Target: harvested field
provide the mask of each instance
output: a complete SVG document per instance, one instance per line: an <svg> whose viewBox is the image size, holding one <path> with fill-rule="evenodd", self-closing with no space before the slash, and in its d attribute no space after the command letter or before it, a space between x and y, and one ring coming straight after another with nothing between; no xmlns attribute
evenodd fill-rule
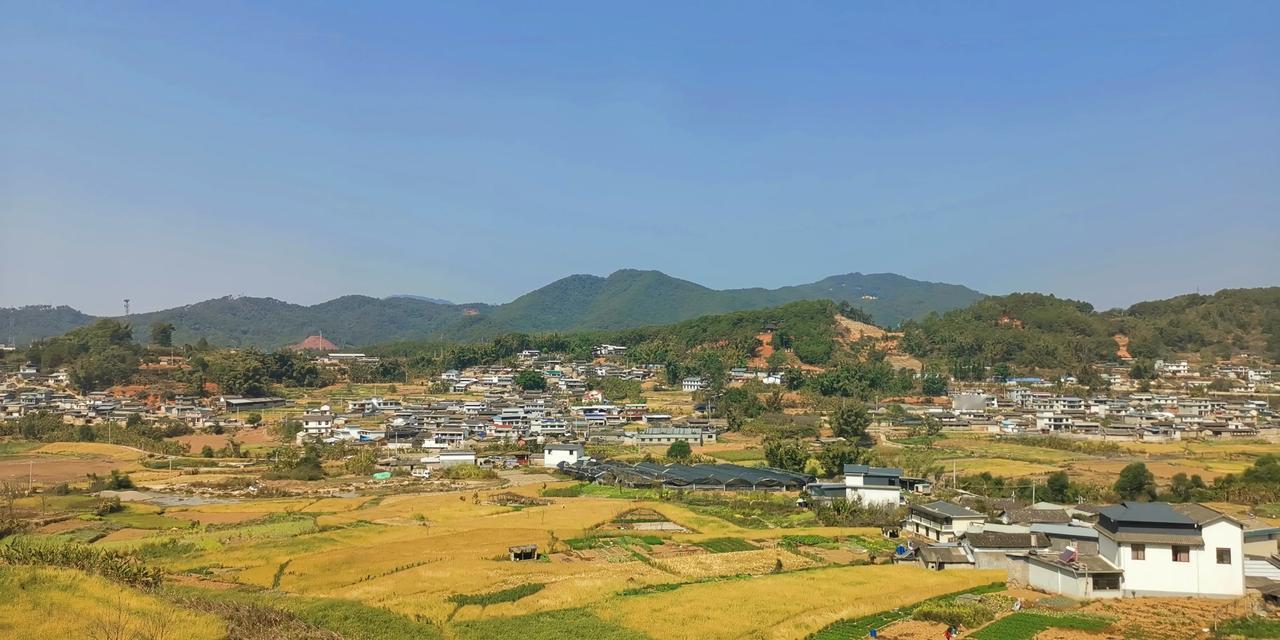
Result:
<svg viewBox="0 0 1280 640"><path fill-rule="evenodd" d="M935 622L912 620L908 619L891 624L878 632L878 637L887 640L937 640L943 637L947 625Z"/></svg>
<svg viewBox="0 0 1280 640"><path fill-rule="evenodd" d="M784 571L813 567L819 564L810 559L780 550L759 549L750 551L693 554L661 559L660 568L664 568L683 579L696 579L723 576L744 575L761 575L773 572L780 562Z"/></svg>
<svg viewBox="0 0 1280 640"><path fill-rule="evenodd" d="M1117 618L1111 629L1123 637L1177 638L1204 638L1210 635L1201 633L1201 629L1211 627L1214 622L1245 616L1250 610L1247 600L1223 600L1204 598L1145 598L1096 601L1084 607L1081 612ZM1082 637L1059 634L1057 638L1065 639Z"/></svg>
<svg viewBox="0 0 1280 640"><path fill-rule="evenodd" d="M81 459L58 456L36 456L32 455L0 460L0 481L25 485L29 478L37 485L49 486L65 482L72 483L84 481L86 474L94 473L103 475L123 466L120 462L103 459Z"/></svg>
<svg viewBox="0 0 1280 640"><path fill-rule="evenodd" d="M264 426L256 428L243 428L220 435L211 433L200 433L174 438L170 440L187 445L193 454L198 454L204 446L209 446L216 451L228 447L231 436L243 446L252 445L274 444L279 443L279 437L273 428Z"/></svg>
<svg viewBox="0 0 1280 640"><path fill-rule="evenodd" d="M108 459L119 462L134 461L147 457L146 453L133 448L103 443L81 442L59 442L46 444L32 451L33 453Z"/></svg>

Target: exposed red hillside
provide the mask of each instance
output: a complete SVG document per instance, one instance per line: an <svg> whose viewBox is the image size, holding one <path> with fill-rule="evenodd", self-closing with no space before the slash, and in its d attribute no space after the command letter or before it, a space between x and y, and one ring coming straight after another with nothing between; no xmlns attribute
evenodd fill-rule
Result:
<svg viewBox="0 0 1280 640"><path fill-rule="evenodd" d="M321 336L313 335L296 344L287 348L302 351L322 351L326 352L338 350L335 344Z"/></svg>

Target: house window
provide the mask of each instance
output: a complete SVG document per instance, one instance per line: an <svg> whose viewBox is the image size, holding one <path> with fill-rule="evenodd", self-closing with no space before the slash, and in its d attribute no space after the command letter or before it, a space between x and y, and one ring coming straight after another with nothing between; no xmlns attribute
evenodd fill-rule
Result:
<svg viewBox="0 0 1280 640"><path fill-rule="evenodd" d="M1145 560L1145 544L1133 544L1131 547L1131 559L1136 560Z"/></svg>
<svg viewBox="0 0 1280 640"><path fill-rule="evenodd" d="M1224 565L1229 565L1232 563L1231 556L1231 550L1228 548L1217 548L1216 553L1217 564Z"/></svg>
<svg viewBox="0 0 1280 640"><path fill-rule="evenodd" d="M1190 561L1190 547L1185 545L1172 545L1172 558L1173 562L1179 562L1184 563Z"/></svg>

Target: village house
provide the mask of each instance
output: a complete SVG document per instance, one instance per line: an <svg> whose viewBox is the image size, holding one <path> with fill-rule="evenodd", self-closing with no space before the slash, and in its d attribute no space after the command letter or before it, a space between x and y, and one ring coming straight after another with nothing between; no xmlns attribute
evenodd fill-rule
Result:
<svg viewBox="0 0 1280 640"><path fill-rule="evenodd" d="M953 542L966 531L971 524L985 522L986 516L963 506L943 501L936 501L926 504L910 505L908 516L903 520L902 527L905 531L940 542Z"/></svg>
<svg viewBox="0 0 1280 640"><path fill-rule="evenodd" d="M585 449L583 445L578 443L572 444L548 444L543 446L543 465L547 467L558 468L561 463L568 464L574 464L585 457Z"/></svg>
<svg viewBox="0 0 1280 640"><path fill-rule="evenodd" d="M1242 525L1231 517L1198 504L1181 504L1124 502L1098 511L1098 550L1096 555L1068 545L1059 553L1031 554L1025 557L1026 566L1019 570L1026 583L1034 588L1077 598L1152 596L1237 597L1244 594L1244 539Z"/></svg>
<svg viewBox="0 0 1280 640"><path fill-rule="evenodd" d="M901 501L901 485L902 469L898 468L874 467L866 465L846 464L843 468L846 500L852 501L856 500L865 505L872 506L886 505L897 506Z"/></svg>

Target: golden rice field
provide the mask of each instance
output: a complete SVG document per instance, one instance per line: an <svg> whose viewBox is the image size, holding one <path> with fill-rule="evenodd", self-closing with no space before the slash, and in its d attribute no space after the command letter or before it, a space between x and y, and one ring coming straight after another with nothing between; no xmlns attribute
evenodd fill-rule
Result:
<svg viewBox="0 0 1280 640"><path fill-rule="evenodd" d="M689 585L673 591L637 597L619 598L593 609L601 617L632 629L643 630L655 638L691 639L800 638L834 621L889 609L938 595L1004 579L1004 572L984 570L935 572L908 566L877 565L873 566L834 568L762 576L739 580ZM673 616L672 612L689 612Z"/></svg>
<svg viewBox="0 0 1280 640"><path fill-rule="evenodd" d="M144 452L128 447L103 443L87 442L57 442L43 445L33 450L31 453L81 457L95 457L120 462L136 461L146 457Z"/></svg>
<svg viewBox="0 0 1280 640"><path fill-rule="evenodd" d="M225 627L218 618L185 610L130 589L124 589L104 579L72 570L0 565L0 637L16 640L36 640L68 638L136 638L148 633L153 637L182 638L188 640L212 640L225 637Z"/></svg>
<svg viewBox="0 0 1280 640"><path fill-rule="evenodd" d="M276 499L169 509L162 516L140 509L136 515L214 523L216 527L167 530L125 529L95 544L106 547L138 549L172 539L179 551L150 559L174 573L200 570L220 584L235 583L304 596L353 600L459 632L459 638L485 633L485 625L516 616L545 615L553 620L571 610L609 627L654 638L797 638L837 620L1000 579L990 572L927 572L904 566L830 566L775 546L770 540L785 535L878 535L878 530L828 527L748 529L668 503L589 497L553 498L548 505L516 508L485 503L490 492L387 496L383 498ZM582 537L636 507L651 509L692 531L668 535L670 544L651 547L643 557L618 546L603 554L572 554L564 540ZM489 593L527 584L546 585L518 601L458 606L451 597ZM755 541L756 550L709 553L687 544L717 537L734 537ZM508 546L536 543L542 551L554 550L548 561L508 562ZM679 584L675 590L623 596L623 591L661 584ZM697 616L671 616L671 611L698 611ZM513 489L532 496L535 485Z"/></svg>

